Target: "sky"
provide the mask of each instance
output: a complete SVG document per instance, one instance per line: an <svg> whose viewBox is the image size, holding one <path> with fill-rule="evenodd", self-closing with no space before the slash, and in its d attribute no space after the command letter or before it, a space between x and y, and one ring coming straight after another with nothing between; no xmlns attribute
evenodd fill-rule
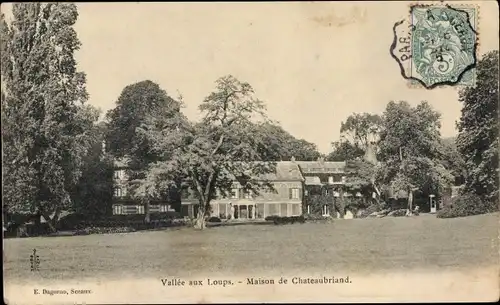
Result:
<svg viewBox="0 0 500 305"><path fill-rule="evenodd" d="M328 153L331 149L331 142L339 139L340 124L351 114L361 112L382 113L389 100L406 100L414 106L424 99L443 115L441 133L444 137L456 135L455 122L459 119L461 106L456 87L428 89L408 87L400 72L398 64L390 55L389 50L394 37L392 30L394 23L409 16L408 2L343 2L173 3L78 3L79 17L75 28L82 45L76 56L79 70L86 72L89 103L100 108L104 112L114 107L118 97L125 86L144 80L151 80L157 83L173 97L182 94L186 107L182 110L192 121L201 118L196 106L214 89L215 79L230 74L253 86L257 98L266 102L269 116L295 136L316 144L321 152ZM498 7L495 1L469 2L479 7L479 55L498 48ZM9 7L2 4L2 10L8 14Z"/></svg>

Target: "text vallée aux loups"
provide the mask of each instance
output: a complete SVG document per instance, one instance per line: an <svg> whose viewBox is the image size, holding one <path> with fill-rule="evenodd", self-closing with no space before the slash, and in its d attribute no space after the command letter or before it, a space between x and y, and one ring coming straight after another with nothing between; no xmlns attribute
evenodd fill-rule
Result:
<svg viewBox="0 0 500 305"><path fill-rule="evenodd" d="M322 276L324 277L296 277L275 279L265 278L248 278L244 281L214 279L194 280L185 280L178 278L165 278L160 280L163 286L173 287L194 286L223 286L221 287L232 286L237 284L256 285L292 284L294 285L311 284L350 284L352 282L349 276L341 277L330 276L330 277Z"/></svg>

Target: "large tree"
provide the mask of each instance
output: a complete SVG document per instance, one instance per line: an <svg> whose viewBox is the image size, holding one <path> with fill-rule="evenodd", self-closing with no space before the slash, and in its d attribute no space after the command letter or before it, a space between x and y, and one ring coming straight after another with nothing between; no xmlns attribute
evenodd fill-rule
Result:
<svg viewBox="0 0 500 305"><path fill-rule="evenodd" d="M341 162L352 159L355 159L364 155L364 150L358 146L348 141L344 140L339 140L341 141L336 141L331 143L332 147L332 151L326 156L326 160L330 161L334 161Z"/></svg>
<svg viewBox="0 0 500 305"><path fill-rule="evenodd" d="M266 144L266 149L262 152L270 154L263 158L270 161L288 161L294 158L301 161L310 161L317 160L321 155L314 143L311 143L303 139L298 139L282 128L279 124L268 122L267 121L255 125L257 132L254 136L261 137Z"/></svg>
<svg viewBox="0 0 500 305"><path fill-rule="evenodd" d="M348 117L346 121L341 123L340 131L342 138L346 140L356 146L361 148L364 151L368 145L375 144L378 140L379 136L382 126L382 119L379 115L375 114L365 113L354 113Z"/></svg>
<svg viewBox="0 0 500 305"><path fill-rule="evenodd" d="M486 54L479 62L477 66L477 83L475 87L468 87L459 92L459 99L463 104L461 117L458 123L459 134L457 140L457 146L465 161L467 171L464 191L472 192L493 203L498 202L498 188L499 184L498 167L499 162L498 155L499 146L498 121L499 52L497 50Z"/></svg>
<svg viewBox="0 0 500 305"><path fill-rule="evenodd" d="M71 207L70 191L79 180L84 156L91 142L89 133L97 118L94 112L83 106L88 97L85 88L85 75L77 71L74 53L79 49L80 43L73 27L78 17L76 5L69 3L14 3L12 10L13 19L8 25L2 15L1 26L2 45L1 64L2 87L3 195L4 207L11 212L30 210L44 216L53 230L62 210Z"/></svg>
<svg viewBox="0 0 500 305"><path fill-rule="evenodd" d="M113 190L113 175L114 171L112 158L107 154L103 144L106 132L106 126L104 122L101 122L92 127L92 145L85 155L82 172L79 182L72 191L73 205L72 210L77 213L86 215L93 218L99 218L111 213Z"/></svg>
<svg viewBox="0 0 500 305"><path fill-rule="evenodd" d="M167 154L170 150L166 148L162 151L153 149L150 139L142 136L138 134L138 130L143 124L147 124L153 121L159 122L164 121L182 120L183 117L180 111L182 104L182 99L176 100L171 97L157 84L149 80L139 82L129 85L124 88L116 103L116 107L110 110L106 115L108 123L107 146L111 155L116 158L126 160L128 168L128 177L130 181L144 178L146 174L149 164L159 160L160 156ZM145 221L149 223L150 217L150 211L149 206L150 202L148 194L136 194L136 199L140 199L145 204ZM175 125L164 125L164 127L169 126L175 129ZM161 199L168 199L166 196Z"/></svg>
<svg viewBox="0 0 500 305"><path fill-rule="evenodd" d="M422 102L415 107L404 101L399 102L390 102L387 106L383 116L383 126L378 144L380 151L380 157L383 164L379 172L379 179L386 185L396 192L404 191L408 196L408 207L411 213L414 190L418 190L426 194L433 194L440 195L447 186L451 183L452 177L450 173L442 164L440 151L441 139L439 130L440 126L440 114L432 109L428 102Z"/></svg>
<svg viewBox="0 0 500 305"><path fill-rule="evenodd" d="M377 194L377 201L381 195L379 182L375 180L378 169L377 152L377 143L382 127L382 119L378 114L360 113L354 113L347 118L345 122L342 122L340 130L341 140L332 143L333 150L326 158L331 161L346 161L346 172L346 189L354 194L359 192L363 195L364 199L371 200L373 192Z"/></svg>
<svg viewBox="0 0 500 305"><path fill-rule="evenodd" d="M441 148L440 146L441 154L441 162L443 166L449 170L455 179L455 184L462 184L467 172L466 167L465 161L463 157L458 150L456 141L456 137L449 137L441 139Z"/></svg>
<svg viewBox="0 0 500 305"><path fill-rule="evenodd" d="M156 153L165 152L160 160L150 164L146 178L136 180L138 186L136 192L151 197L158 196L161 191L175 186L175 181L181 177L185 187L189 187L199 200L199 210L195 227L201 229L205 228L205 218L210 212L210 203L219 191L221 195L228 195L236 179L245 190L255 194L264 188L272 188L269 182L262 175L273 172L275 168L274 162L265 162L266 142L259 135L258 122L266 121L265 106L262 101L256 98L252 87L247 83L241 82L231 75L217 79L215 90L206 97L199 107L204 116L201 122L192 124L184 120L167 120L160 118L152 118L138 130L152 144L151 149Z"/></svg>
<svg viewBox="0 0 500 305"><path fill-rule="evenodd" d="M137 128L142 124L151 116L171 116L179 114L182 103L172 98L156 83L150 80L146 80L126 86L122 91L116 102L116 107L108 111L106 117L108 124L107 145L110 153L117 158L125 157L132 158L138 163L142 162L146 164L151 161L154 161L155 155L151 154L150 145L145 139L137 135ZM136 164L139 167L143 164Z"/></svg>
<svg viewBox="0 0 500 305"><path fill-rule="evenodd" d="M327 160L334 161L340 161L353 160L358 158L364 156L367 149L373 149L376 153L376 146L382 126L382 119L378 114L360 113L354 113L348 117L345 122L341 122L340 132L341 138L339 141L332 142L332 152L327 156Z"/></svg>

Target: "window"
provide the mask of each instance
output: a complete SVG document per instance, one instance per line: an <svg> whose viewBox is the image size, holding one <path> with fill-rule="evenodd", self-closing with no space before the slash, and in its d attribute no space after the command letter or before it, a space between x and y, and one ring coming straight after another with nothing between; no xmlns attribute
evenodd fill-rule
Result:
<svg viewBox="0 0 500 305"><path fill-rule="evenodd" d="M252 195L250 191L245 191L244 194L244 198L247 199L252 199Z"/></svg>
<svg viewBox="0 0 500 305"><path fill-rule="evenodd" d="M114 192L114 196L117 197L123 197L127 195L127 190L126 188L121 186L117 186L116 188L115 186Z"/></svg>
<svg viewBox="0 0 500 305"><path fill-rule="evenodd" d="M118 180L124 179L125 175L125 171L123 170L115 170L114 173L114 178L116 179L120 179Z"/></svg>
<svg viewBox="0 0 500 305"><path fill-rule="evenodd" d="M279 205L277 204L268 204L268 211L267 216L278 216L279 214Z"/></svg>
<svg viewBox="0 0 500 305"><path fill-rule="evenodd" d="M232 189L231 192L231 197L229 198L233 199L237 199L239 198L238 195L238 191L240 190L236 189Z"/></svg>
<svg viewBox="0 0 500 305"><path fill-rule="evenodd" d="M280 211L280 212L279 216L284 217L290 216L288 214L288 204L284 203L279 205Z"/></svg>
<svg viewBox="0 0 500 305"><path fill-rule="evenodd" d="M330 177L328 177L332 179L330 180L329 178L329 182L331 181L331 183L339 183L343 182L343 177L340 175L334 175Z"/></svg>
<svg viewBox="0 0 500 305"><path fill-rule="evenodd" d="M323 216L329 216L329 210L328 205L324 205L323 207L323 211L321 212L323 212Z"/></svg>
<svg viewBox="0 0 500 305"><path fill-rule="evenodd" d="M264 218L264 213L265 205L263 204L257 204L256 207L256 218Z"/></svg>
<svg viewBox="0 0 500 305"><path fill-rule="evenodd" d="M138 205L137 208L137 214L144 214L145 212L145 207L142 205Z"/></svg>
<svg viewBox="0 0 500 305"><path fill-rule="evenodd" d="M113 208L113 214L115 215L119 215L123 214L123 207L120 205L114 205Z"/></svg>
<svg viewBox="0 0 500 305"><path fill-rule="evenodd" d="M288 198L293 199L299 199L300 197L300 189L296 188L291 188L290 191L290 197Z"/></svg>

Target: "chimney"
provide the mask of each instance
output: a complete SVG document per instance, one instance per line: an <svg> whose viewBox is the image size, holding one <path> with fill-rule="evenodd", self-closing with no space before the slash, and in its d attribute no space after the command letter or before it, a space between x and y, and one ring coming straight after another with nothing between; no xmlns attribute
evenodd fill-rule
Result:
<svg viewBox="0 0 500 305"><path fill-rule="evenodd" d="M291 157L291 162L295 162L296 160L294 156Z"/></svg>
<svg viewBox="0 0 500 305"><path fill-rule="evenodd" d="M324 157L320 156L321 157L318 157L317 161L320 163L324 163Z"/></svg>

